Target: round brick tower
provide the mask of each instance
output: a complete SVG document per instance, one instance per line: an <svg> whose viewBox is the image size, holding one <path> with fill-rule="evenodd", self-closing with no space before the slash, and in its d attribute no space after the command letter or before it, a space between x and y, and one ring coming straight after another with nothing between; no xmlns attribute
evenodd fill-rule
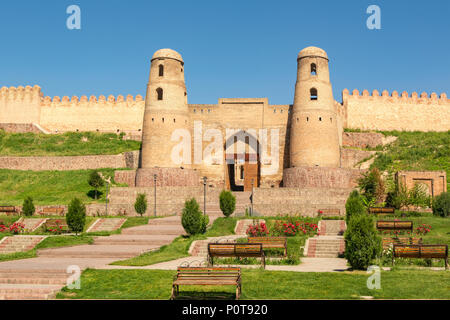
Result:
<svg viewBox="0 0 450 320"><path fill-rule="evenodd" d="M188 161L179 162L180 157L173 158L174 147L180 144L180 140L172 141L172 134L183 130L188 133L190 125L187 101L187 95L184 77L184 61L179 53L170 49L160 49L154 53L151 62L149 81L147 87L143 125L141 160L140 168L137 172L136 181L136 186L149 186L153 185L154 174L157 174L157 185L194 185L198 183L194 172L190 169L191 158L189 153Z"/></svg>
<svg viewBox="0 0 450 320"><path fill-rule="evenodd" d="M297 60L298 64L297 73L297 78L291 122L290 145L290 167L340 167L340 152L336 114L334 107L334 100L332 92L332 88L329 77L328 58L325 51L316 47L308 47L300 51Z"/></svg>

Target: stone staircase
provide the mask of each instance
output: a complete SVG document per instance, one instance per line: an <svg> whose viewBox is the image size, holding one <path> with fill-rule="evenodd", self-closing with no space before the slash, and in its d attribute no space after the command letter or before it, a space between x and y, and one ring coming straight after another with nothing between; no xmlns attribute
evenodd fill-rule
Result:
<svg viewBox="0 0 450 320"><path fill-rule="evenodd" d="M0 254L9 254L11 253L27 251L32 249L43 240L47 237L44 236L17 235L13 236L4 237L0 242Z"/></svg>
<svg viewBox="0 0 450 320"><path fill-rule="evenodd" d="M24 230L26 230L28 232L33 232L45 223L47 219L28 218L21 218L17 221L19 222L23 224L24 224Z"/></svg>
<svg viewBox="0 0 450 320"><path fill-rule="evenodd" d="M345 220L320 220L319 223L319 231L317 236L308 239L305 246L305 254L307 257L326 258L336 258L343 254L345 250L345 242L343 236L343 234L346 228Z"/></svg>
<svg viewBox="0 0 450 320"><path fill-rule="evenodd" d="M87 232L91 232L110 231L114 231L118 229L124 224L127 219L125 218L99 218L101 219L97 219L88 229Z"/></svg>
<svg viewBox="0 0 450 320"><path fill-rule="evenodd" d="M55 295L66 283L68 275L64 270L19 269L15 270L11 269L0 269L0 300L46 300L54 297Z"/></svg>

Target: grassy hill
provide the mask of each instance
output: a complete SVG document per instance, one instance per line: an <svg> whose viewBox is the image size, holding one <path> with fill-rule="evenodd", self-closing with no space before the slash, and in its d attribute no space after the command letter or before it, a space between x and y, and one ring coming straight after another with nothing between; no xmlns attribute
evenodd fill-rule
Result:
<svg viewBox="0 0 450 320"><path fill-rule="evenodd" d="M86 155L117 154L129 151L139 150L141 144L139 141L127 140L123 140L121 135L110 133L84 132L69 132L61 134L46 134L24 133L10 133L0 130L0 156L63 156Z"/></svg>
<svg viewBox="0 0 450 320"><path fill-rule="evenodd" d="M73 197L79 197L84 203L101 202L105 201L105 187L100 189L101 195L98 200L94 200L92 194L93 189L88 183L88 178L91 170L62 171L25 171L0 169L0 205L22 205L24 199L28 196L32 197L36 205L68 204ZM104 177L114 177L114 169L101 169L97 172L101 172Z"/></svg>
<svg viewBox="0 0 450 320"><path fill-rule="evenodd" d="M387 170L390 174L400 170L423 171L428 170L443 170L447 172L447 180L449 180L450 174L450 131L444 132L409 132L390 131L386 132L380 132L387 136L396 136L398 139L391 144L384 147L382 151L377 152L376 157L371 167L376 167L383 171ZM450 186L448 182L449 190Z"/></svg>

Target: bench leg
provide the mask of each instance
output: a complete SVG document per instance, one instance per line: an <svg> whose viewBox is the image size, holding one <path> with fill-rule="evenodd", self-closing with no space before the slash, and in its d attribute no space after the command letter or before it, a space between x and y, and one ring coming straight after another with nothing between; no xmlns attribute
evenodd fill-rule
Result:
<svg viewBox="0 0 450 320"><path fill-rule="evenodd" d="M266 265L265 260L265 256L263 253L262 258L262 262L264 270Z"/></svg>
<svg viewBox="0 0 450 320"><path fill-rule="evenodd" d="M175 296L175 284L174 286L173 284L172 289L170 300L174 300Z"/></svg>
<svg viewBox="0 0 450 320"><path fill-rule="evenodd" d="M445 270L447 270L449 266L448 259L449 258L445 258L444 263L445 261Z"/></svg>

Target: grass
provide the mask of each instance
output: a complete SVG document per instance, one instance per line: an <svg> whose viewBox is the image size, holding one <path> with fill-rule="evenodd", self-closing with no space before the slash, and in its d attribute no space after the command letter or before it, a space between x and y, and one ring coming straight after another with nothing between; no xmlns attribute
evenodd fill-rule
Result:
<svg viewBox="0 0 450 320"><path fill-rule="evenodd" d="M374 161L371 167L376 167L383 171L386 170L391 174L401 170L423 171L432 170L444 170L450 177L450 131L444 132L410 132L388 131L383 131L382 133L387 136L395 136L399 139L385 147L383 152L378 152ZM450 179L446 184L450 189Z"/></svg>
<svg viewBox="0 0 450 320"><path fill-rule="evenodd" d="M369 275L363 272L321 273L307 272L303 273L297 272L253 270L243 269L242 274L242 299L358 299L362 296L372 296L377 299L450 299L450 272L421 270L410 271L402 270L381 272L381 290L369 290L366 283ZM84 299L170 299L172 281L175 271L165 270L100 270L88 269L81 274L81 290L71 290L64 288L57 294L57 298ZM180 291L181 296L199 299L218 297L234 299L235 287L229 286L181 286Z"/></svg>
<svg viewBox="0 0 450 320"><path fill-rule="evenodd" d="M0 154L3 156L64 156L87 155L98 155L117 154L140 149L140 142L132 140L122 140L122 136L112 133L80 132L69 132L61 134L46 134L24 133L10 133L0 130Z"/></svg>
<svg viewBox="0 0 450 320"><path fill-rule="evenodd" d="M177 259L189 256L188 255L188 251L193 241L205 239L208 237L218 237L233 234L237 219L233 217L224 218L220 217L215 220L213 224L204 235L198 235L188 237L182 236L177 237L172 243L163 246L157 250L150 252L125 260L117 261L110 264L114 265L135 266L144 266Z"/></svg>
<svg viewBox="0 0 450 320"><path fill-rule="evenodd" d="M95 200L92 198L93 188L88 184L88 180L91 170L57 171L27 171L0 169L0 205L22 205L24 199L28 196L32 197L35 205L57 205L68 204L75 196L85 203L104 202L106 186L99 190L99 199ZM96 170L106 177L112 177L113 184L114 173L115 169L101 169Z"/></svg>

